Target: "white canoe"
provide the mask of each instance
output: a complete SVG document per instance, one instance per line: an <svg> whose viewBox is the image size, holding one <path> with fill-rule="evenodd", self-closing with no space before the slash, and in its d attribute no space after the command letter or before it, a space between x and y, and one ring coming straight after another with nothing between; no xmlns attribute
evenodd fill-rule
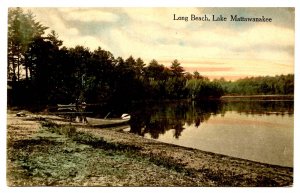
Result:
<svg viewBox="0 0 300 193"><path fill-rule="evenodd" d="M92 126L99 127L108 127L112 126L121 125L127 123L130 119L131 118L130 115L126 114L124 114L120 117L122 118L112 118L102 119L98 118L86 117L87 124Z"/></svg>

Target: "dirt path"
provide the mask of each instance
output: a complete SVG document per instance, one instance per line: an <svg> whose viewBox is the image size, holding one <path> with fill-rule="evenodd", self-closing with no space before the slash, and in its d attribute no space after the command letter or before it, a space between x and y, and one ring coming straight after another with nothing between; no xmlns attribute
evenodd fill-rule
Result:
<svg viewBox="0 0 300 193"><path fill-rule="evenodd" d="M293 182L293 168L274 166L220 155L163 143L124 132L120 128L102 129L97 129L77 124L71 124L58 117L46 115L35 115L27 113L25 117L17 117L15 112L8 112L7 123L8 155L7 180L9 186L42 186L46 185L57 186L291 186Z"/></svg>

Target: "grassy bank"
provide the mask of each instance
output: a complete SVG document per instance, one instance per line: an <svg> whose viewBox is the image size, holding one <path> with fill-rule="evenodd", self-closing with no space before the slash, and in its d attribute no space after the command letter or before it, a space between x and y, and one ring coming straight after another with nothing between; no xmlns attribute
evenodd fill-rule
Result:
<svg viewBox="0 0 300 193"><path fill-rule="evenodd" d="M47 122L43 122L41 129L30 138L16 141L8 144L8 159L12 162L16 170L9 168L8 173L9 178L8 184L12 186L185 186L204 185L200 180L194 179L176 163L171 164L165 160L161 160L151 157L142 156L137 153L138 147L127 145L107 142L102 138L98 138L92 135L81 132L76 132L74 126L60 126Z"/></svg>
<svg viewBox="0 0 300 193"><path fill-rule="evenodd" d="M53 121L49 118L31 117L18 118L10 114L8 120L7 179L9 186L291 186L293 181L293 169L257 163L187 148L162 143L112 129L94 129L77 125L63 124ZM34 123L35 130L29 130L33 128Z"/></svg>

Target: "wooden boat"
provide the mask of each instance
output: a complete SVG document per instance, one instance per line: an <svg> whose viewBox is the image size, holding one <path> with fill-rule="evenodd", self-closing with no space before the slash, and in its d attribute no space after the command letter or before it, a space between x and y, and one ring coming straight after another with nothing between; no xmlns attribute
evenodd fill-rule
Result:
<svg viewBox="0 0 300 193"><path fill-rule="evenodd" d="M57 104L58 109L56 110L61 111L76 111L76 104L71 103L67 105L61 104Z"/></svg>
<svg viewBox="0 0 300 193"><path fill-rule="evenodd" d="M130 118L131 118L130 115L126 114L124 114L119 118L109 118L103 119L99 118L85 117L86 120L88 125L98 127L110 127L125 124L128 122L129 122Z"/></svg>
<svg viewBox="0 0 300 193"><path fill-rule="evenodd" d="M57 104L58 107L76 107L76 104L72 103L68 104Z"/></svg>
<svg viewBox="0 0 300 193"><path fill-rule="evenodd" d="M58 109L56 109L60 111L65 110L76 111L78 108L85 109L87 104L85 102L78 104L72 103L64 105L66 104L57 104Z"/></svg>

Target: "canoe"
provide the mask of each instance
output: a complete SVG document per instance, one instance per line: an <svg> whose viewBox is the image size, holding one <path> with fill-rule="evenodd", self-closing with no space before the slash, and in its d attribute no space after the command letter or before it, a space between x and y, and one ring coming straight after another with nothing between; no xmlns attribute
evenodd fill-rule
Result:
<svg viewBox="0 0 300 193"><path fill-rule="evenodd" d="M110 127L124 124L128 123L131 117L127 114L124 114L120 117L122 118L111 118L103 119L99 118L85 117L88 125L98 127Z"/></svg>

